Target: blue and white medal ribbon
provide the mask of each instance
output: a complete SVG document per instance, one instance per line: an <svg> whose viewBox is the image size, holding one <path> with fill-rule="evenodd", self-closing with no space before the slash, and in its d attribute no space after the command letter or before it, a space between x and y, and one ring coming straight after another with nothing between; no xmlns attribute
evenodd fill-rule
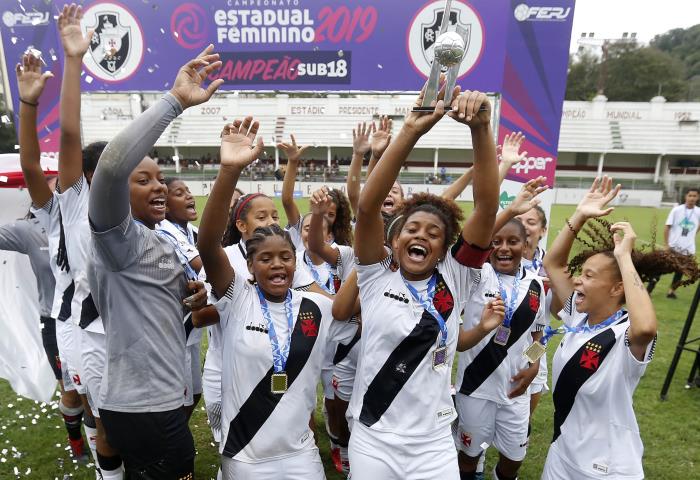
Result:
<svg viewBox="0 0 700 480"><path fill-rule="evenodd" d="M333 280L332 270L329 264L325 263L329 271L329 275L327 283L325 284L321 281L320 276L315 265L311 261L307 255L305 250L303 254L303 258L305 262L312 274L314 280L317 285L329 294L334 295L336 294L335 287Z"/></svg>
<svg viewBox="0 0 700 480"><path fill-rule="evenodd" d="M506 291L500 273L496 271L496 275L499 289L502 300L506 303L506 310L504 320L501 326L499 326L494 337L494 343L503 346L507 344L511 331L510 325L517 306L517 301L519 290L521 272L521 268L519 264L515 274L512 288L509 297Z"/></svg>
<svg viewBox="0 0 700 480"><path fill-rule="evenodd" d="M186 278L190 281L198 281L198 276L196 272L189 262L186 256L180 246L180 242L171 233L157 228L153 230L155 234L169 242L174 248L179 261L183 267ZM134 222L145 226L141 221L134 219Z"/></svg>
<svg viewBox="0 0 700 480"><path fill-rule="evenodd" d="M447 364L447 349L448 331L446 323L440 312L436 309L433 303L436 287L437 279L437 275L433 274L428 283L427 288L426 297L422 297L414 287L402 276L404 282L415 302L419 304L435 318L439 326L441 332L439 344L438 348L433 353L433 369Z"/></svg>
<svg viewBox="0 0 700 480"><path fill-rule="evenodd" d="M584 324L577 327L571 327L564 324L560 327L556 328L552 328L547 325L544 330L544 334L540 340L532 344L525 350L524 354L532 364L536 361L545 353L547 343L554 335L568 333L576 334L585 333L593 333L604 329L616 323L627 313L624 309L620 309L604 321L593 326L587 325L588 317L587 315Z"/></svg>
<svg viewBox="0 0 700 480"><path fill-rule="evenodd" d="M291 341L294 325L291 291L288 291L284 302L284 306L288 325L288 334L284 345L280 346L268 305L260 288L256 285L258 295L263 316L267 322L268 328L268 334L272 350L273 372L271 379L271 392L275 394L286 393L288 386L288 377L286 371L286 365L290 350Z"/></svg>

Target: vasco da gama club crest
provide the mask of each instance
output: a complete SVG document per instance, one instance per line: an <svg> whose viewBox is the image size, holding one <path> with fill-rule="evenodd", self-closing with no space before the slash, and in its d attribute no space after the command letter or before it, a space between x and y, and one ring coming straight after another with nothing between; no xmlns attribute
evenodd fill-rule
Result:
<svg viewBox="0 0 700 480"><path fill-rule="evenodd" d="M84 29L92 28L95 32L92 39L88 54L85 58L85 63L88 68L96 77L108 81L119 81L127 78L135 71L140 63L143 52L143 36L140 28L135 18L121 6L108 3L101 3L85 11Z"/></svg>
<svg viewBox="0 0 700 480"><path fill-rule="evenodd" d="M426 62L432 64L434 56L430 50L433 46L439 34L444 15L444 11L436 11L434 13L434 18L432 22L422 24L422 40L423 54ZM461 25L465 28L467 32L465 44L465 51L469 50L470 39L471 35L471 24L464 24L459 21L460 10L452 10L449 15L449 26L454 27L449 30L454 30L455 25Z"/></svg>

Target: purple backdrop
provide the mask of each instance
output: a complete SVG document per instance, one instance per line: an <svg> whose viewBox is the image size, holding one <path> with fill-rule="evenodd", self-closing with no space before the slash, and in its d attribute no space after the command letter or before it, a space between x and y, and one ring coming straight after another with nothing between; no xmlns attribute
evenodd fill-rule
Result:
<svg viewBox="0 0 700 480"><path fill-rule="evenodd" d="M97 29L92 47L84 59L83 91L135 91L168 89L178 67L212 42L225 63L217 76L226 79L224 89L276 90L357 90L382 91L419 90L427 77L432 46L445 1L401 0L207 0L187 1L126 0L116 1L84 1L84 27ZM536 160L530 170L511 177L521 180L544 173L553 183L565 84L574 0L551 0L535 6L512 0L454 0L451 20L469 28L469 42L459 84L466 88L502 93L500 138L510 131L522 130L529 137L525 147ZM12 69L28 44L40 49L57 79L61 76L61 50L54 19L63 3L40 0L0 0L1 31L13 102L17 106L17 94ZM48 151L57 150L58 80L53 80L42 101L39 133Z"/></svg>

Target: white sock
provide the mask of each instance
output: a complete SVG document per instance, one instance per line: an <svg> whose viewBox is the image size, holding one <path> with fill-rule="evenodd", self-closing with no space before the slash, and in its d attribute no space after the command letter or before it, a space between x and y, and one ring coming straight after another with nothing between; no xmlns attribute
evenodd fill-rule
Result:
<svg viewBox="0 0 700 480"><path fill-rule="evenodd" d="M221 468L219 468L217 474L216 480L223 480L223 477Z"/></svg>
<svg viewBox="0 0 700 480"><path fill-rule="evenodd" d="M93 427L89 427L84 421L83 425L88 445L91 451L94 462L96 466L100 466L97 458L96 443L97 433L97 429Z"/></svg>
<svg viewBox="0 0 700 480"><path fill-rule="evenodd" d="M484 471L485 457L485 452L484 450L479 458L479 459L476 470L477 473L483 473Z"/></svg>
<svg viewBox="0 0 700 480"><path fill-rule="evenodd" d="M348 447L339 446L340 456L341 463L343 474L349 474L350 472L350 465L349 460Z"/></svg>
<svg viewBox="0 0 700 480"><path fill-rule="evenodd" d="M103 480L123 480L124 476L124 469L122 464L118 469L109 471L101 469L102 477Z"/></svg>

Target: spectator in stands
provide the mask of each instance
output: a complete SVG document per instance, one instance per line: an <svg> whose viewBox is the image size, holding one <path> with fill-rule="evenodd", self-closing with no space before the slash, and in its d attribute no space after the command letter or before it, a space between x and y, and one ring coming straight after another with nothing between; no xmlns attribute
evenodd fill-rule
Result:
<svg viewBox="0 0 700 480"><path fill-rule="evenodd" d="M664 230L664 239L666 248L679 253L689 255L695 255L696 249L695 239L700 221L700 208L697 204L700 193L699 188L689 188L685 194L685 203L677 206L672 209L667 218ZM669 291L667 293L667 298L676 299L677 297L675 291L678 287L682 277L682 273L676 272L673 277ZM660 277L656 276L650 281L647 288L648 292L651 293L655 287Z"/></svg>

